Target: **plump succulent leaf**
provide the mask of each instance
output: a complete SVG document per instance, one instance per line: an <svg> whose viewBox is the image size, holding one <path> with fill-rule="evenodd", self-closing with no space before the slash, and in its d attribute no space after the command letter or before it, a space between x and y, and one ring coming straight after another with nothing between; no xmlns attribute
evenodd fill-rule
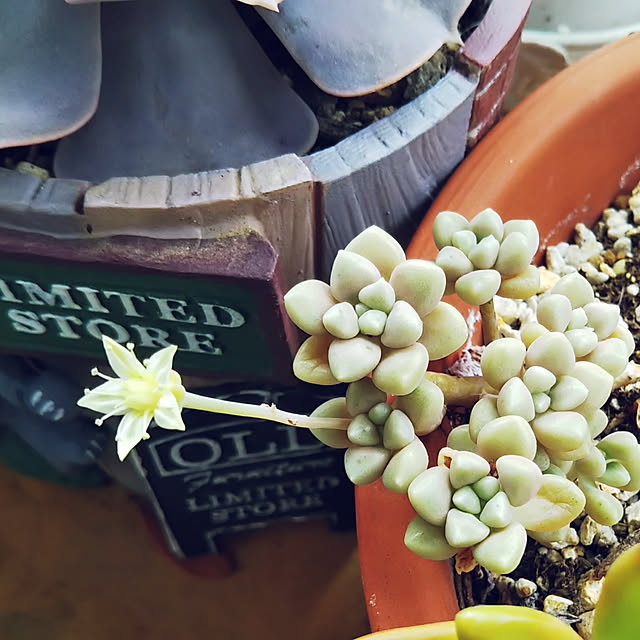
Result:
<svg viewBox="0 0 640 640"><path fill-rule="evenodd" d="M350 417L346 404L345 398L333 398L319 405L310 415L314 417L342 418L346 418ZM333 448L346 448L352 445L345 431L337 429L313 429L309 429L313 435L324 444Z"/></svg>
<svg viewBox="0 0 640 640"><path fill-rule="evenodd" d="M348 411L351 416L355 416L361 413L366 413L375 405L382 402L386 402L386 393L378 389L369 378L363 378L352 383L347 387L346 396L346 406Z"/></svg>
<svg viewBox="0 0 640 640"><path fill-rule="evenodd" d="M323 321L324 315L338 302L331 294L329 285L319 280L307 280L294 285L284 296L284 302L287 313L296 326L311 335L323 335L327 333Z"/></svg>
<svg viewBox="0 0 640 640"><path fill-rule="evenodd" d="M405 261L405 254L400 244L388 233L378 226L372 225L361 232L350 241L344 250L356 253L366 258L376 266L384 279L389 281L392 271L396 266Z"/></svg>
<svg viewBox="0 0 640 640"><path fill-rule="evenodd" d="M344 465L346 473L352 483L357 486L370 484L381 477L393 453L381 446L363 447L364 446L352 446L345 451Z"/></svg>
<svg viewBox="0 0 640 640"><path fill-rule="evenodd" d="M480 565L496 574L502 574L509 573L517 567L523 556L527 540L527 534L523 525L514 520L506 528L496 530L473 548L473 557Z"/></svg>
<svg viewBox="0 0 640 640"><path fill-rule="evenodd" d="M347 437L351 443L362 446L374 446L380 444L381 439L375 424L364 414L359 414L352 419L347 430Z"/></svg>
<svg viewBox="0 0 640 640"><path fill-rule="evenodd" d="M540 277L538 269L534 265L530 265L517 275L507 278L503 277L497 295L507 298L525 300L535 295L540 290Z"/></svg>
<svg viewBox="0 0 640 640"><path fill-rule="evenodd" d="M640 599L640 546L636 545L622 553L614 562L608 570L600 596L596 607L593 626L592 640L633 640L638 634L637 606Z"/></svg>
<svg viewBox="0 0 640 640"><path fill-rule="evenodd" d="M373 372L372 380L377 387L389 394L397 396L407 395L416 389L424 377L429 361L428 353L425 347L418 342L408 347L401 349L385 350L379 363Z"/></svg>
<svg viewBox="0 0 640 640"><path fill-rule="evenodd" d="M455 622L457 640L539 640L543 639L564 640L580 640L580 636L572 630L569 625L557 618L542 611L521 606L501 605L483 605L463 609L456 615ZM611 640L630 640L633 636L610 636ZM593 640L609 640L609 635L606 639L594 636Z"/></svg>
<svg viewBox="0 0 640 640"><path fill-rule="evenodd" d="M532 460L535 455L537 447L536 438L532 429L528 422L520 416L510 415L497 418L486 424L480 431L477 437L478 453L488 460L494 461L504 455L512 454L519 455Z"/></svg>
<svg viewBox="0 0 640 640"><path fill-rule="evenodd" d="M570 374L576 362L575 354L571 344L563 333L557 332L549 332L535 339L532 344L528 347L525 359L525 363L527 367L535 365L543 367L550 371L557 376Z"/></svg>
<svg viewBox="0 0 640 640"><path fill-rule="evenodd" d="M394 403L394 407L403 411L410 419L413 424L415 431L418 435L425 435L432 432L441 424L445 411L444 395L438 386L424 378L417 387L409 394L397 397Z"/></svg>
<svg viewBox="0 0 640 640"><path fill-rule="evenodd" d="M377 281L361 289L359 293L359 301L371 309L378 310L386 313L390 312L395 302L395 291L389 282L383 277Z"/></svg>
<svg viewBox="0 0 640 640"><path fill-rule="evenodd" d="M453 492L449 477L449 470L442 466L434 466L422 472L413 480L408 489L408 498L416 513L429 524L439 527L443 527L450 508Z"/></svg>
<svg viewBox="0 0 640 640"><path fill-rule="evenodd" d="M515 507L522 506L534 497L540 489L542 484L542 473L539 467L532 461L521 456L511 455L506 455L499 458L496 462L496 468L500 483L511 505Z"/></svg>
<svg viewBox="0 0 640 640"><path fill-rule="evenodd" d="M490 533L490 529L475 516L458 509L451 509L447 515L445 526L445 536L449 544L454 547L461 548L465 548L473 546L485 539Z"/></svg>
<svg viewBox="0 0 640 640"><path fill-rule="evenodd" d="M391 411L388 417L384 423L383 432L383 443L386 448L392 450L400 450L412 442L415 437L415 433L413 425L407 414L400 410L396 409Z"/></svg>
<svg viewBox="0 0 640 640"><path fill-rule="evenodd" d="M382 475L382 482L385 488L396 493L406 494L411 483L415 478L427 468L429 460L426 448L419 438L414 438L410 443L400 450L393 454L386 467Z"/></svg>
<svg viewBox="0 0 640 640"><path fill-rule="evenodd" d="M498 271L491 269L477 270L462 276L456 280L455 289L458 296L465 302L470 305L479 306L489 302L497 293L500 287L501 281L501 277Z"/></svg>
<svg viewBox="0 0 640 640"><path fill-rule="evenodd" d="M425 559L437 561L449 559L456 554L459 550L449 544L445 536L443 527L438 526L428 523L419 516L416 516L409 524L406 531L404 539L404 543L408 549L420 557Z"/></svg>
<svg viewBox="0 0 640 640"><path fill-rule="evenodd" d="M451 245L454 234L462 230L469 230L469 223L467 219L458 213L451 211L442 211L435 217L432 227L432 234L437 248L441 250L446 246Z"/></svg>
<svg viewBox="0 0 640 640"><path fill-rule="evenodd" d="M578 481L578 486L583 493L586 500L584 509L591 518L600 524L606 526L612 526L620 521L623 515L624 510L622 504L611 494L598 488L592 480L581 476Z"/></svg>
<svg viewBox="0 0 640 640"><path fill-rule="evenodd" d="M595 297L592 286L582 275L577 272L573 272L562 277L550 290L550 294L562 294L569 298L574 309L584 306L594 301Z"/></svg>
<svg viewBox="0 0 640 640"><path fill-rule="evenodd" d="M445 289L446 279L444 272L435 263L424 260L412 259L404 262L395 267L389 280L395 291L397 299L406 301L415 309L421 318L433 311L442 298Z"/></svg>
<svg viewBox="0 0 640 640"><path fill-rule="evenodd" d="M514 507L514 518L522 524L527 530L542 532L548 532L560 529L576 518L585 506L585 495L574 483L559 475L543 474L541 487L536 496L522 506Z"/></svg>
<svg viewBox="0 0 640 640"><path fill-rule="evenodd" d="M355 252L343 250L339 250L334 260L330 276L330 292L337 301L347 301L353 304L358 303L358 293L366 286L376 282L380 279L381 275L378 269L371 261Z"/></svg>
<svg viewBox="0 0 640 640"><path fill-rule="evenodd" d="M374 340L361 336L347 340L334 339L329 345L327 354L329 366L334 377L340 382L354 382L368 375L380 362L382 351L380 346Z"/></svg>
<svg viewBox="0 0 640 640"><path fill-rule="evenodd" d="M407 347L413 344L419 339L423 332L423 321L411 305L407 302L403 300L398 300L394 305L388 315L383 333L380 338L381 343L386 347L397 349Z"/></svg>
<svg viewBox="0 0 640 640"><path fill-rule="evenodd" d="M535 416L535 410L532 395L520 377L514 377L507 381L501 388L498 394L497 401L497 409L500 416L511 415L516 415L521 417L528 421L532 420Z"/></svg>
<svg viewBox="0 0 640 640"><path fill-rule="evenodd" d="M502 387L504 383L520 374L525 359L526 349L522 342L514 338L503 338L495 340L485 347L481 357L481 363L482 373L486 380L494 389L498 390Z"/></svg>
<svg viewBox="0 0 640 640"><path fill-rule="evenodd" d="M297 352L292 365L294 374L298 379L312 384L325 385L333 385L339 382L332 372L329 363L328 351L333 338L329 336L310 336L300 347Z"/></svg>
<svg viewBox="0 0 640 640"><path fill-rule="evenodd" d="M332 306L326 311L322 317L322 323L326 331L336 338L343 339L349 339L358 335L359 331L358 317L354 308L349 302L341 302Z"/></svg>
<svg viewBox="0 0 640 640"><path fill-rule="evenodd" d="M419 341L428 349L430 360L438 360L453 353L464 345L468 338L468 328L465 318L454 306L440 301L433 311L422 318L423 324L423 331Z"/></svg>

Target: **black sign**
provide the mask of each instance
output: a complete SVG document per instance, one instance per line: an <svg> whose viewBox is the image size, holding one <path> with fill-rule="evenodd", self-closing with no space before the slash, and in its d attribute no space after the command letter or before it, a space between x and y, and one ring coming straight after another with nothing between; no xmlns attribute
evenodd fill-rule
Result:
<svg viewBox="0 0 640 640"><path fill-rule="evenodd" d="M325 517L340 528L353 525L353 489L343 470L343 450L330 449L318 441L305 429L259 420L252 420L186 410L183 415L188 430L181 432L152 429L151 438L137 445L135 453L155 497L172 550L181 558L217 552L216 539L222 534L260 527L282 520L302 520ZM342 388L320 389L309 385L287 388L253 390L229 385L206 391L209 395L253 404L274 403L282 409L299 413L308 413L327 399L341 395Z"/></svg>

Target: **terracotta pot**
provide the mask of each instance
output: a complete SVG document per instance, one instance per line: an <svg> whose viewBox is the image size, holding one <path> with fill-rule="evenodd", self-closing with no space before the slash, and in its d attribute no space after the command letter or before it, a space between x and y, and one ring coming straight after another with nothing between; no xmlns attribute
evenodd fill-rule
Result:
<svg viewBox="0 0 640 640"><path fill-rule="evenodd" d="M493 207L504 219L531 218L539 225L542 248L569 238L577 221L591 225L616 195L630 190L640 177L640 119L637 115L637 96L640 91L640 38L639 34L607 46L562 72L535 92L492 130L454 174L428 212L408 251L409 257L435 259L436 250L431 233L432 220L440 210L455 210L470 218L485 207ZM414 515L406 497L389 493L378 483L357 490L358 535L365 596L372 628L376 630L451 619L457 610L450 563L424 561L403 547L404 531ZM435 451L444 443L444 434L440 431L429 436L430 459L435 460Z"/></svg>

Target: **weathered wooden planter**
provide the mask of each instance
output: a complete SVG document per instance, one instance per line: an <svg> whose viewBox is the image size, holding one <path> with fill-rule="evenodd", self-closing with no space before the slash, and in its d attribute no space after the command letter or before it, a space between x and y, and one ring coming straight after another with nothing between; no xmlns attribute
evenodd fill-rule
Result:
<svg viewBox="0 0 640 640"><path fill-rule="evenodd" d="M511 76L522 25L531 0L494 0L483 22L465 44L459 64L433 88L392 115L328 149L306 157L289 155L241 168L184 175L115 178L100 184L58 179L42 180L0 168L0 347L14 352L99 357L101 333L153 349L170 342L178 345L177 366L183 370L204 373L211 377L282 379L289 377L291 350L298 338L282 315L281 293L297 281L317 275L325 278L336 251L367 224L379 224L402 240L408 240L443 181L496 120Z"/></svg>
<svg viewBox="0 0 640 640"><path fill-rule="evenodd" d="M442 210L457 211L470 218L486 207L493 207L505 219L533 219L540 229L541 253L547 246L568 240L577 222L592 225L617 194L630 192L640 177L640 124L633 98L640 89L640 37L640 33L602 49L567 69L540 88L499 123L456 171L433 204L409 247L408 256L433 260L437 253L431 232L433 218ZM365 595L372 629L377 630L452 619L458 609L450 562L425 561L411 553L403 544L405 530L414 513L407 498L386 491L379 482L356 491L359 549ZM441 429L427 437L431 461L447 440Z"/></svg>

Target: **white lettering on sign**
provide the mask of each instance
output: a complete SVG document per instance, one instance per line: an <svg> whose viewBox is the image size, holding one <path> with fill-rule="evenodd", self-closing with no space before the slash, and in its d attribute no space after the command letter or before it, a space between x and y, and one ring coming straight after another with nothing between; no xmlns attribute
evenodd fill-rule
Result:
<svg viewBox="0 0 640 640"><path fill-rule="evenodd" d="M57 283L45 287L25 279L14 280L0 279L0 301L12 305L6 312L10 327L17 333L36 335L47 335L66 340L77 340L87 336L101 341L103 333L120 343L133 342L139 346L159 349L175 343L180 350L197 354L222 355L222 348L217 345L215 336L207 331L188 330L180 325L234 329L244 325L247 321L241 312L225 305L154 296L148 296L113 290L102 290L88 286L73 286ZM61 309L102 315L94 318L80 317L74 314L52 312ZM125 322L129 318L147 319L152 325ZM14 306L22 305L49 309L40 311ZM154 321L165 322L165 329L153 326ZM110 314L117 317L118 322L104 316ZM167 331L167 323L173 328Z"/></svg>

